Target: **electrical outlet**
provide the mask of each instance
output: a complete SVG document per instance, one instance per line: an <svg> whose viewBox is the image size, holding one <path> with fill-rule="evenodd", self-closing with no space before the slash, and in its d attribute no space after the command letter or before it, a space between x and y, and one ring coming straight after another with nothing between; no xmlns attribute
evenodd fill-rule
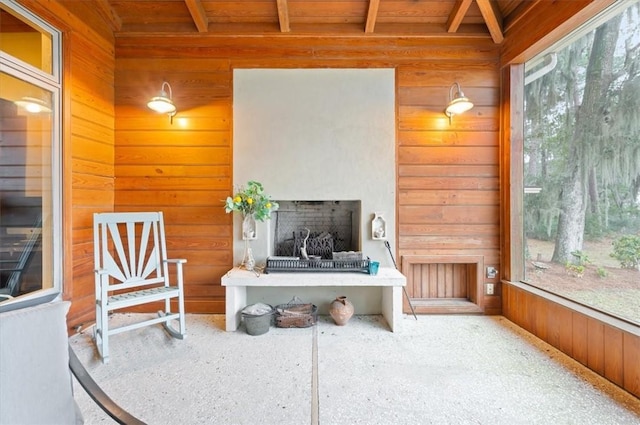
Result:
<svg viewBox="0 0 640 425"><path fill-rule="evenodd" d="M489 295L494 295L494 291L495 287L494 288L494 283L487 283L485 284L486 290L486 294Z"/></svg>

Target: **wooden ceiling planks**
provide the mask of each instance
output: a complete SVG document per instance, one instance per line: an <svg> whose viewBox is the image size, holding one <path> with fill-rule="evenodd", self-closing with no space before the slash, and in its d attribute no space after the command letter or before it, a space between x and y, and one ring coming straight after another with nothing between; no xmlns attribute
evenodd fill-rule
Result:
<svg viewBox="0 0 640 425"><path fill-rule="evenodd" d="M117 15L107 0L96 0L96 7L97 11L109 25L114 32L122 30L122 22L121 18Z"/></svg>
<svg viewBox="0 0 640 425"><path fill-rule="evenodd" d="M278 34L290 36L332 37L339 36L371 36L400 37L404 36L430 38L443 36L484 37L491 38L495 44L502 44L507 30L511 29L539 0L425 0L417 2L413 0L382 1L378 0L149 0L140 3L122 0L96 0L101 14L115 31L117 37L148 35L209 34L232 36L260 36Z"/></svg>
<svg viewBox="0 0 640 425"><path fill-rule="evenodd" d="M520 3L512 10L510 9L503 11L503 31L507 32L508 31L515 27L522 18L528 15L530 11L536 7L542 0L529 0L531 1L521 2L514 1L513 3Z"/></svg>

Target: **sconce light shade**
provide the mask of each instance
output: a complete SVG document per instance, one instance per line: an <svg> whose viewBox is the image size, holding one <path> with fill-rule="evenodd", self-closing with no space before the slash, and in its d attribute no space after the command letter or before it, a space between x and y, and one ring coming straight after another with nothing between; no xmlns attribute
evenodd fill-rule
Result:
<svg viewBox="0 0 640 425"><path fill-rule="evenodd" d="M30 113L50 113L53 111L50 107L46 102L41 99L32 97L25 96L18 100L14 101L15 104Z"/></svg>
<svg viewBox="0 0 640 425"><path fill-rule="evenodd" d="M459 83L455 82L450 88L449 98L449 102L445 110L445 114L451 119L453 115L461 114L473 108L473 103L465 96L460 87Z"/></svg>
<svg viewBox="0 0 640 425"><path fill-rule="evenodd" d="M172 90L170 84L167 82L163 82L159 95L152 98L147 104L149 108L158 113L168 114L172 116L176 114L176 107L172 100ZM168 94L165 90L165 86L168 90Z"/></svg>

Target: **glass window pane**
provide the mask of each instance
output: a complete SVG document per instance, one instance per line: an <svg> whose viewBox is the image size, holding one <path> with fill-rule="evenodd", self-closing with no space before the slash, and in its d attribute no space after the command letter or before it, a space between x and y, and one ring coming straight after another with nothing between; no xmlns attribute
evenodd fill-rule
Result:
<svg viewBox="0 0 640 425"><path fill-rule="evenodd" d="M40 70L49 74L53 74L53 43L51 34L0 6L0 50L11 55L20 60Z"/></svg>
<svg viewBox="0 0 640 425"><path fill-rule="evenodd" d="M640 96L640 53L640 3L629 4L619 2L618 14L608 13L607 20L580 37L571 37L553 52L528 64L525 80L524 224L526 265L526 282L615 316L640 324Z"/></svg>
<svg viewBox="0 0 640 425"><path fill-rule="evenodd" d="M52 223L53 201L52 178L53 174L52 155L53 144L52 93L27 82L0 72L0 293L16 296L42 289L53 287L53 227Z"/></svg>

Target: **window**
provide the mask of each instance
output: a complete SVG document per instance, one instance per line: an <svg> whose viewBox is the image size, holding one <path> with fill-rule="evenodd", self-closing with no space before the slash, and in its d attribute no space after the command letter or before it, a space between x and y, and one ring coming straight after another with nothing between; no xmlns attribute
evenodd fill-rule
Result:
<svg viewBox="0 0 640 425"><path fill-rule="evenodd" d="M60 84L59 33L12 1L0 0L0 302L11 303L11 299L38 299L55 297L61 290L61 261L60 136Z"/></svg>
<svg viewBox="0 0 640 425"><path fill-rule="evenodd" d="M640 324L640 3L617 2L614 6L588 25L525 65L524 196L525 282L629 322Z"/></svg>

